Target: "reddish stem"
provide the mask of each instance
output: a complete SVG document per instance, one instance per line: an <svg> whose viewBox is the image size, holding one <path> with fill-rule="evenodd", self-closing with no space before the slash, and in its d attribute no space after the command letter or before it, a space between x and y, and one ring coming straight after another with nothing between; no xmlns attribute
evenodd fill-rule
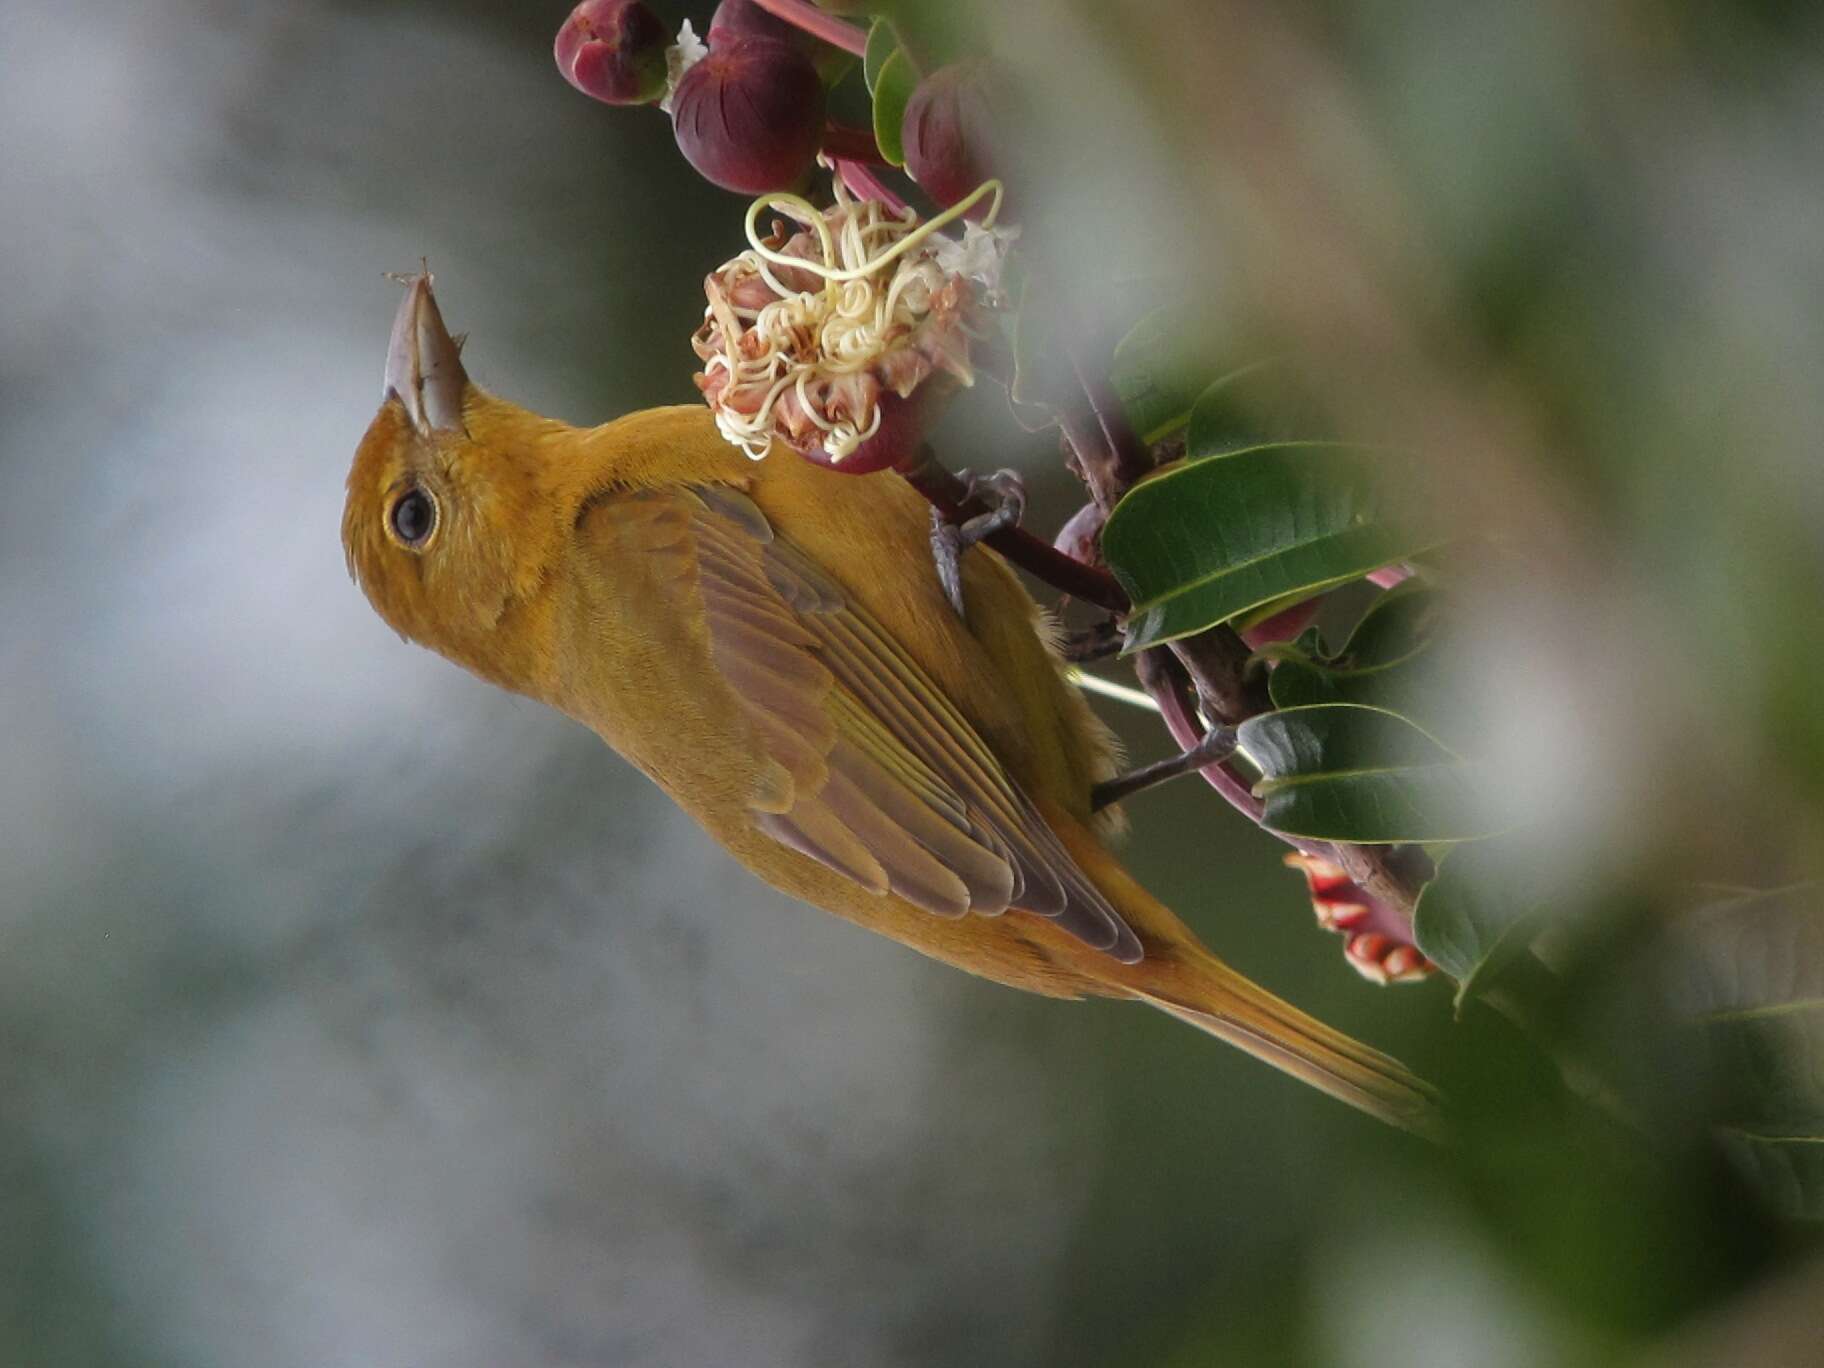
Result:
<svg viewBox="0 0 1824 1368"><path fill-rule="evenodd" d="M892 165L882 154L872 131L840 124L830 120L826 125L820 149L834 160L868 163L878 166Z"/></svg>
<svg viewBox="0 0 1824 1368"><path fill-rule="evenodd" d="M1065 354L1084 393L1085 404L1068 406L1060 415L1060 424L1094 500L1105 514L1111 512L1126 491L1152 468L1151 454L1138 440L1114 394L1101 374L1084 365L1076 349L1066 345ZM1189 672L1208 715L1232 726L1268 707L1264 694L1264 672L1250 683L1247 668L1251 652L1232 627L1220 625L1170 643L1170 649Z"/></svg>
<svg viewBox="0 0 1824 1368"><path fill-rule="evenodd" d="M1250 785L1226 762L1205 766L1199 771L1214 790L1253 823L1298 850L1341 867L1374 900L1401 943L1412 944L1411 915L1416 897L1410 870L1390 867L1398 857L1392 848L1321 842L1289 835L1263 826L1264 805L1254 796ZM1170 734L1187 751L1204 737L1192 708L1187 684L1163 647L1142 652L1136 661L1136 674L1157 705Z"/></svg>
<svg viewBox="0 0 1824 1368"><path fill-rule="evenodd" d="M1084 365L1076 348L1066 346L1066 356L1085 396L1090 417L1100 433L1107 461L1102 473L1110 488L1098 490L1092 478L1091 489L1106 513L1128 488L1154 468L1151 456L1139 441L1126 418L1125 412L1104 378L1095 370ZM1082 459L1081 437L1073 441Z"/></svg>
<svg viewBox="0 0 1824 1368"><path fill-rule="evenodd" d="M1370 583L1384 589L1393 588L1412 576L1410 568L1402 564L1395 564L1369 573L1366 578Z"/></svg>
<svg viewBox="0 0 1824 1368"><path fill-rule="evenodd" d="M1192 683L1206 715L1230 726L1270 707L1263 690L1250 687L1246 672L1250 651L1234 629L1221 625L1142 653L1136 663L1141 681L1158 704L1174 739L1186 750L1204 738L1186 689ZM1085 406L1066 411L1060 422L1097 505L1107 514L1133 483L1151 468L1150 454L1138 440L1103 375L1084 365L1073 350L1066 353L1085 395ZM1409 918L1419 886L1408 869L1394 869L1395 849L1312 842L1273 832L1293 847L1341 865L1355 882L1397 914ZM1203 767L1199 772L1234 807L1259 826L1265 811L1245 781L1226 762Z"/></svg>
<svg viewBox="0 0 1824 1368"><path fill-rule="evenodd" d="M908 207L907 203L866 166L854 161L836 160L836 170L848 190L859 199L879 201L896 215L903 215Z"/></svg>
<svg viewBox="0 0 1824 1368"><path fill-rule="evenodd" d="M858 57L866 55L867 33L860 28L823 11L807 0L753 0L764 10L816 37Z"/></svg>
<svg viewBox="0 0 1824 1368"><path fill-rule="evenodd" d="M1203 733L1189 703L1188 692L1163 648L1153 648L1141 654L1135 662L1138 678L1157 704L1168 731L1180 748L1188 750L1202 742ZM1231 762L1223 761L1202 767L1198 773L1233 807L1258 827L1262 821L1265 806L1253 794L1251 786L1233 768ZM1304 853L1330 858L1329 846L1261 828Z"/></svg>
<svg viewBox="0 0 1824 1368"><path fill-rule="evenodd" d="M1015 527L1000 530L984 538L989 546L1042 581L1069 595L1112 612L1125 613L1131 605L1126 593L1112 575L1064 556L1047 543L1022 528ZM980 505L966 505L962 511L965 517L986 509Z"/></svg>

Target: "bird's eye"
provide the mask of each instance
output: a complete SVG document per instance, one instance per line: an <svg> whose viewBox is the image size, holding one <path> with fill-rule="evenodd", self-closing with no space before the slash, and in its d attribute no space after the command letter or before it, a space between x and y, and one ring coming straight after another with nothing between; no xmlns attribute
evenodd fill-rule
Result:
<svg viewBox="0 0 1824 1368"><path fill-rule="evenodd" d="M437 507L431 496L421 489L414 487L401 494L393 504L388 516L391 529L400 542L408 548L417 548L427 540L436 526Z"/></svg>

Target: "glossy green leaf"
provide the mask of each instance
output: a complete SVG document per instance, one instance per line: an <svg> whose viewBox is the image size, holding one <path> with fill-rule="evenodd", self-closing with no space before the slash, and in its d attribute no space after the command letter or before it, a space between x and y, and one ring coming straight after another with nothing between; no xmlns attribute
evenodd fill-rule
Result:
<svg viewBox="0 0 1824 1368"><path fill-rule="evenodd" d="M905 160L902 137L902 129L906 107L918 83L918 72L903 49L896 48L885 59L877 72L873 92L873 118L876 141L883 156L895 166L904 166Z"/></svg>
<svg viewBox="0 0 1824 1368"><path fill-rule="evenodd" d="M869 29L863 61L864 83L871 97L878 85L880 71L889 57L900 48L897 33L887 19L877 19Z"/></svg>
<svg viewBox="0 0 1824 1368"><path fill-rule="evenodd" d="M1318 592L1399 560L1437 541L1419 530L1409 468L1394 456L1335 444L1278 442L1177 466L1134 487L1111 514L1101 540L1110 566L1134 601L1125 648L1131 652L1201 630L1291 594Z"/></svg>
<svg viewBox="0 0 1824 1368"><path fill-rule="evenodd" d="M1500 824L1479 790L1475 768L1416 726L1393 713L1349 704L1327 704L1269 713L1249 719L1238 730L1241 750L1262 774L1254 792L1265 801L1264 826L1287 834L1351 843L1450 842L1490 835Z"/></svg>
<svg viewBox="0 0 1824 1368"><path fill-rule="evenodd" d="M1266 411L1282 408L1284 403L1271 403L1263 392L1267 381L1277 379L1281 369L1275 362L1263 360L1238 369L1214 381L1198 394L1187 416L1186 456L1193 460L1226 453L1258 442L1263 433ZM1313 435L1309 427L1299 430L1302 437ZM1276 423L1267 426L1274 434L1280 430Z"/></svg>
<svg viewBox="0 0 1824 1368"><path fill-rule="evenodd" d="M1737 896L1680 918L1669 990L1677 1011L1697 1024L1710 1069L1723 1094L1720 1134L1726 1150L1788 1216L1824 1221L1824 889L1808 885L1774 892Z"/></svg>
<svg viewBox="0 0 1824 1368"><path fill-rule="evenodd" d="M1415 944L1459 984L1456 999L1459 1006L1499 974L1501 968L1530 947L1550 899L1541 889L1540 866L1519 858L1505 841L1477 841L1454 848L1443 859L1437 876L1421 891L1413 921Z"/></svg>
<svg viewBox="0 0 1824 1368"><path fill-rule="evenodd" d="M1179 306L1169 304L1145 315L1116 347L1109 369L1109 382L1120 399L1130 425L1143 443L1151 444L1166 437L1186 423L1199 396L1210 384L1209 348L1200 340L1201 332Z"/></svg>
<svg viewBox="0 0 1824 1368"><path fill-rule="evenodd" d="M1416 584L1407 584L1385 594L1370 607L1340 652L1327 660L1300 648L1281 659L1270 677L1270 693L1275 706L1283 708L1344 701L1383 709L1401 714L1440 737L1450 738L1450 725L1462 712L1436 664L1433 647L1442 627L1443 595Z"/></svg>

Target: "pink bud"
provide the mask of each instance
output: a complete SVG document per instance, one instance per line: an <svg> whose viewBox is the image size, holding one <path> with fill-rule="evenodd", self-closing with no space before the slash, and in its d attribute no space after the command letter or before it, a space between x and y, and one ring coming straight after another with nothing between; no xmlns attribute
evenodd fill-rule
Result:
<svg viewBox="0 0 1824 1368"><path fill-rule="evenodd" d="M794 187L812 170L825 124L825 90L810 59L790 44L763 38L733 38L714 48L684 74L673 95L674 134L685 157L706 179L727 190L751 196Z"/></svg>
<svg viewBox="0 0 1824 1368"><path fill-rule="evenodd" d="M566 80L586 95L612 105L645 104L664 95L667 75L666 51L671 39L653 12L640 0L584 0L572 12L558 32L553 49L557 63Z"/></svg>
<svg viewBox="0 0 1824 1368"><path fill-rule="evenodd" d="M990 143L994 128L993 114L985 85L986 69L978 63L964 62L944 66L923 80L908 101L901 128L907 169L921 188L938 203L947 207L965 197L993 175Z"/></svg>

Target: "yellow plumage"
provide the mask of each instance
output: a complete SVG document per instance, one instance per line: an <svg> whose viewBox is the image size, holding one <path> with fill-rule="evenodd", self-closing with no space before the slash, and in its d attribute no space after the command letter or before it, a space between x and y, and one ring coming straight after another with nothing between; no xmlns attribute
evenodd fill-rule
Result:
<svg viewBox="0 0 1824 1368"><path fill-rule="evenodd" d="M756 464L725 443L701 407L652 409L583 431L531 415L469 383L423 279L412 285L395 332L387 397L354 458L343 531L352 569L375 607L396 629L501 686L543 701L584 723L653 779L743 863L771 885L971 972L1029 991L1063 997L1102 995L1147 1000L1378 1116L1418 1130L1433 1124L1431 1091L1395 1062L1314 1022L1221 965L1177 918L1136 884L1101 843L1090 814L1090 786L1110 771L1107 734L1062 676L1033 601L1002 561L980 548L963 558L967 622L953 613L930 566L927 506L896 475L842 476L779 453Z"/></svg>

